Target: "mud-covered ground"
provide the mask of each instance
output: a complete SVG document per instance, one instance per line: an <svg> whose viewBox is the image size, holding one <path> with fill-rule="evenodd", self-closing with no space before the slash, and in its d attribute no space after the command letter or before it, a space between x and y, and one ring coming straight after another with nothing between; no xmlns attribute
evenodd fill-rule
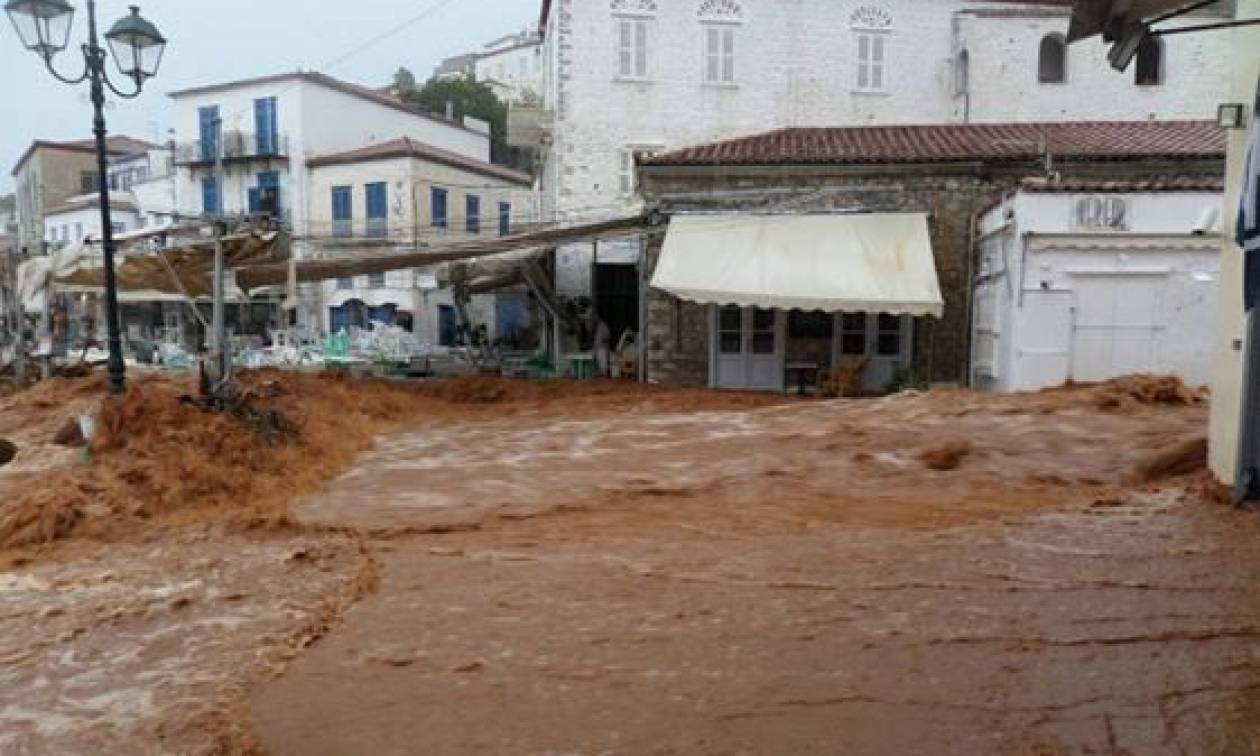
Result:
<svg viewBox="0 0 1260 756"><path fill-rule="evenodd" d="M259 527L259 506L227 497L213 508L87 511L51 545L22 548L0 578L0 752L39 753L265 751L296 754L601 753L1260 754L1260 522L1206 497L1194 472L1202 463L1205 404L1170 382L1143 381L1004 398L946 391L876 400L802 401L592 383L546 385L477 381L405 391L375 387L372 408L353 405L353 387L284 383L290 407L303 393L322 402L303 425L313 440L345 435L355 425L321 425L324 412L354 413L384 436L363 455L284 452L286 465L323 464L293 495L324 486L282 518L278 485L266 484L268 526ZM136 472L111 451L74 476L77 485L125 501ZM154 469L164 464L156 442L135 447Z"/></svg>

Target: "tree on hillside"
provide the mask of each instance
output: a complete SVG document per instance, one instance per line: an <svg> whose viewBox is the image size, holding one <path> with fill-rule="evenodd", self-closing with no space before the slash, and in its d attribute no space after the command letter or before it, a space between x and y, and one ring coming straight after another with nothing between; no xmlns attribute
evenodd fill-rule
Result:
<svg viewBox="0 0 1260 756"><path fill-rule="evenodd" d="M455 77L447 79L431 78L421 88L399 93L406 101L436 113L445 114L450 103L454 117L458 119L468 116L486 121L490 124L492 162L532 172L533 162L530 152L510 147L507 143L506 125L507 119L507 105L497 97L488 86L471 78Z"/></svg>

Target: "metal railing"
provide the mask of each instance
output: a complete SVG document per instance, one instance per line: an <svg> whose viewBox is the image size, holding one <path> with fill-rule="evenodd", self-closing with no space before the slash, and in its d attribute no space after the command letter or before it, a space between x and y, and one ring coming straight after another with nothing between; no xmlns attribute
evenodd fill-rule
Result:
<svg viewBox="0 0 1260 756"><path fill-rule="evenodd" d="M238 131L222 133L223 158L225 162L248 160L263 160L289 157L288 137L284 134L262 134ZM175 163L179 165L206 164L214 163L217 146L213 140L199 140L177 143L175 151Z"/></svg>

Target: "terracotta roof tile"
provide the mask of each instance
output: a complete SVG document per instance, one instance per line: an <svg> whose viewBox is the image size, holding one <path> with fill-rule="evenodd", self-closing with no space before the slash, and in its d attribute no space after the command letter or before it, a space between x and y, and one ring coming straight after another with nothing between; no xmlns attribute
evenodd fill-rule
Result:
<svg viewBox="0 0 1260 756"><path fill-rule="evenodd" d="M426 160L527 187L532 186L533 180L529 174L508 167L477 160L405 137L344 152L313 157L306 162L311 168L402 157L411 157Z"/></svg>
<svg viewBox="0 0 1260 756"><path fill-rule="evenodd" d="M1161 157L1178 158L1216 158L1225 155L1225 133L1211 121L1101 122L1013 123L913 125L812 128L789 128L652 155L638 157L642 166L738 166L767 165L930 163L978 161L1012 161L1036 159L1047 150L1057 159L1102 160Z"/></svg>

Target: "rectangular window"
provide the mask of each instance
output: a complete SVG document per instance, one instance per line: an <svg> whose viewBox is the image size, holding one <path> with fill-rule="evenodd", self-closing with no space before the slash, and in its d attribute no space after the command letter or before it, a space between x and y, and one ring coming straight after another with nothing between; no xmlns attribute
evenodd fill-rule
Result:
<svg viewBox="0 0 1260 756"><path fill-rule="evenodd" d="M709 84L733 84L735 79L735 63L734 59L735 27L728 24L708 24L704 26L705 40L705 58L704 81Z"/></svg>
<svg viewBox="0 0 1260 756"><path fill-rule="evenodd" d="M867 353L867 318L866 313L846 313L841 316L841 353L845 355L863 355Z"/></svg>
<svg viewBox="0 0 1260 756"><path fill-rule="evenodd" d="M200 107L198 111L200 146L200 156L203 161L214 161L218 153L218 133L219 109L217 105Z"/></svg>
<svg viewBox="0 0 1260 756"><path fill-rule="evenodd" d="M886 80L885 74L887 34L879 32L858 31L857 36L857 90L863 91L881 92L885 90Z"/></svg>
<svg viewBox="0 0 1260 756"><path fill-rule="evenodd" d="M352 186L333 186L331 190L332 216L332 236L336 238L347 238L353 236L353 213Z"/></svg>
<svg viewBox="0 0 1260 756"><path fill-rule="evenodd" d="M99 184L98 173L91 171L82 171L80 174L80 192L84 194L99 191Z"/></svg>
<svg viewBox="0 0 1260 756"><path fill-rule="evenodd" d="M83 225L80 221L75 224L75 237L76 241L81 241L83 238Z"/></svg>
<svg viewBox="0 0 1260 756"><path fill-rule="evenodd" d="M218 215L221 211L220 194L218 184L216 179L211 177L202 178L202 197L203 213L206 215Z"/></svg>
<svg viewBox="0 0 1260 756"><path fill-rule="evenodd" d="M719 353L724 354L739 354L743 352L742 341L743 334L742 325L742 309L735 306L726 306L719 310L718 324L719 338Z"/></svg>
<svg viewBox="0 0 1260 756"><path fill-rule="evenodd" d="M902 318L896 315L880 314L877 323L877 353L882 356L895 356L901 353Z"/></svg>
<svg viewBox="0 0 1260 756"><path fill-rule="evenodd" d="M480 232L480 198L475 195L466 195L465 211L466 225L467 232L476 234Z"/></svg>
<svg viewBox="0 0 1260 756"><path fill-rule="evenodd" d="M499 213L498 217L499 223L499 236L508 236L511 232L511 205L507 202L499 202L498 207Z"/></svg>
<svg viewBox="0 0 1260 756"><path fill-rule="evenodd" d="M342 277L336 279L336 288L339 290L348 290L353 288L353 277Z"/></svg>
<svg viewBox="0 0 1260 756"><path fill-rule="evenodd" d="M375 237L383 237L387 235L388 227L387 188L386 182L373 182L365 185L365 195L367 223L366 231L368 236Z"/></svg>
<svg viewBox="0 0 1260 756"><path fill-rule="evenodd" d="M752 329L751 350L753 354L775 354L775 324L776 320L774 311L765 309L754 309L752 315Z"/></svg>
<svg viewBox="0 0 1260 756"><path fill-rule="evenodd" d="M646 79L648 74L647 70L648 52L648 20L635 18L619 18L617 22L618 56L618 74L620 78L637 79Z"/></svg>
<svg viewBox="0 0 1260 756"><path fill-rule="evenodd" d="M813 339L824 339L829 341L832 337L834 319L833 314L819 311L811 311L791 310L788 317L788 338Z"/></svg>
<svg viewBox="0 0 1260 756"><path fill-rule="evenodd" d="M371 288L384 288L386 285L386 275L383 271L378 273L372 273L368 274L368 286Z"/></svg>
<svg viewBox="0 0 1260 756"><path fill-rule="evenodd" d="M259 155L273 155L277 153L278 147L278 139L275 97L258 98L254 102L255 130L256 147Z"/></svg>
<svg viewBox="0 0 1260 756"><path fill-rule="evenodd" d="M433 227L446 228L448 224L447 190L438 188L431 188L431 206L430 210L431 224Z"/></svg>

